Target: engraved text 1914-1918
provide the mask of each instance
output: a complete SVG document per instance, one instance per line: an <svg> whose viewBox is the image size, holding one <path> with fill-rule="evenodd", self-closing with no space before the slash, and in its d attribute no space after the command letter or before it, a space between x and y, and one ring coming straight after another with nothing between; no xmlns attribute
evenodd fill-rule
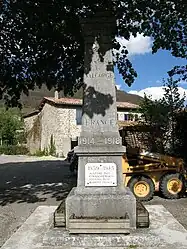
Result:
<svg viewBox="0 0 187 249"><path fill-rule="evenodd" d="M122 138L121 137L115 138L117 137L105 137L104 139L98 140L94 137L79 137L79 145L93 145L97 144L112 145L120 145L121 143Z"/></svg>

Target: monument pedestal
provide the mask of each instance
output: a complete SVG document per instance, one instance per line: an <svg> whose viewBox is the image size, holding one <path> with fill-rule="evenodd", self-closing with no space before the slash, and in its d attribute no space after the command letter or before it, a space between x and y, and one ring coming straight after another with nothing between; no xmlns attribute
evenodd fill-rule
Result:
<svg viewBox="0 0 187 249"><path fill-rule="evenodd" d="M129 233L129 229L136 228L136 200L132 193L129 189L125 188L114 187L110 188L94 188L96 187L90 188L78 187L73 189L72 189L66 200L66 229L71 233Z"/></svg>
<svg viewBox="0 0 187 249"><path fill-rule="evenodd" d="M121 167L122 154L124 153L125 147L117 145L109 146L93 146L89 147L79 146L75 148L75 152L79 157L78 186L70 192L66 200L66 227L70 233L129 233L129 229L136 229L136 200L131 191L123 186Z"/></svg>

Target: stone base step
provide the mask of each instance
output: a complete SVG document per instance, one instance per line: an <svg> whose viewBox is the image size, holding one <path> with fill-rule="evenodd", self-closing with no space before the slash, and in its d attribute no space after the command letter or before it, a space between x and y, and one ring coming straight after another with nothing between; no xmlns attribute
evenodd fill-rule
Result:
<svg viewBox="0 0 187 249"><path fill-rule="evenodd" d="M92 233L97 234L104 233L108 234L110 233L114 233L129 234L130 224L130 220L128 219L90 219L84 218L86 219L70 219L69 222L68 230L70 234L76 234L74 233L83 234Z"/></svg>
<svg viewBox="0 0 187 249"><path fill-rule="evenodd" d="M137 217L136 218L137 228L148 228L150 223L149 217L149 213L145 207L142 202L137 201L136 208ZM55 212L54 215L54 226L57 227L64 227L66 226L65 221L65 205L63 201L58 207ZM129 221L128 219L118 220L113 219L113 223L109 218L107 221L107 230L110 223L111 229L114 228L114 222L116 226L116 224L119 223L117 227L116 228L119 232L115 231L115 233L119 233L120 231L121 227L123 229L128 229L129 227L127 225ZM70 223L70 228L73 229L74 234L76 229L82 229L78 232L81 233L82 230L85 225L84 223L89 223L88 218L87 220L83 219L84 220L76 219L71 219L72 226ZM105 229L106 221L98 220L99 219L94 220L93 218L92 222L90 219L90 223L89 226L85 229L90 229L90 227L93 223L94 225L97 230L99 225L105 232ZM94 230L90 230L90 234L91 233L94 233ZM124 224L122 227L122 222L124 222ZM103 223L103 224L100 223L104 222ZM78 223L77 224L77 225L74 224Z"/></svg>
<svg viewBox="0 0 187 249"><path fill-rule="evenodd" d="M65 203L63 202L62 201L56 210L55 210L53 218L54 218L54 227L64 227L66 226L65 217Z"/></svg>
<svg viewBox="0 0 187 249"><path fill-rule="evenodd" d="M130 233L128 229L116 229L118 228L108 229L110 228L106 229L101 228L95 229L93 228L92 230L91 228L77 229L72 228L69 230L69 234L96 234L122 234L126 235L130 234Z"/></svg>
<svg viewBox="0 0 187 249"><path fill-rule="evenodd" d="M138 201L136 203L136 227L139 228L149 228L150 223L149 214L149 213L145 207L142 202Z"/></svg>

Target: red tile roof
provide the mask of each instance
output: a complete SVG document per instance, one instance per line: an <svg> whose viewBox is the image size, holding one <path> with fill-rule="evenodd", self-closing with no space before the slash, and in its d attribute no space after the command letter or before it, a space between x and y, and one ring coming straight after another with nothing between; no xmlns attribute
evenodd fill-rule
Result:
<svg viewBox="0 0 187 249"><path fill-rule="evenodd" d="M32 112L28 114L24 115L24 118L32 116L36 114L42 110L46 102L47 102L59 105L67 105L82 106L82 99L68 98L59 98L59 99L52 97L44 97L39 106L39 110L35 110ZM139 108L139 106L135 104L127 102L117 102L117 108L125 109L135 109Z"/></svg>
<svg viewBox="0 0 187 249"><path fill-rule="evenodd" d="M44 97L44 101L47 100L47 101L52 102L56 104L73 105L82 105L82 99L66 98L59 98L59 99L52 97Z"/></svg>
<svg viewBox="0 0 187 249"><path fill-rule="evenodd" d="M53 97L44 97L43 101L42 101L40 106L42 107L45 103L46 101L51 102L55 104L66 105L76 105L81 106L82 104L82 99L68 98L61 98L57 99ZM135 109L139 108L139 106L135 104L127 102L117 102L117 107L120 108Z"/></svg>
<svg viewBox="0 0 187 249"><path fill-rule="evenodd" d="M139 107L139 105L127 102L117 102L117 107L120 108L136 109L140 108Z"/></svg>

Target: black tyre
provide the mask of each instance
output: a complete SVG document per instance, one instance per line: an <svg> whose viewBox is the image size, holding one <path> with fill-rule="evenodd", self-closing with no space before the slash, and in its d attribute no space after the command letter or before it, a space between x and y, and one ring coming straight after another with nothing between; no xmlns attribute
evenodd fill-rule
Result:
<svg viewBox="0 0 187 249"><path fill-rule="evenodd" d="M75 173L76 170L77 172L78 166L78 158L74 153L73 156L71 158L69 167L70 171L70 172Z"/></svg>
<svg viewBox="0 0 187 249"><path fill-rule="evenodd" d="M74 163L70 163L69 168L71 173L72 171L72 174L75 170L75 166Z"/></svg>
<svg viewBox="0 0 187 249"><path fill-rule="evenodd" d="M149 177L143 176L136 176L132 178L131 178L128 184L128 186L137 199L141 201L148 201L152 199L155 191L155 187L153 182Z"/></svg>
<svg viewBox="0 0 187 249"><path fill-rule="evenodd" d="M177 199L181 196L184 189L184 183L183 176L178 173L173 173L175 174L167 174L162 177L160 183L160 190L163 196L168 199Z"/></svg>

